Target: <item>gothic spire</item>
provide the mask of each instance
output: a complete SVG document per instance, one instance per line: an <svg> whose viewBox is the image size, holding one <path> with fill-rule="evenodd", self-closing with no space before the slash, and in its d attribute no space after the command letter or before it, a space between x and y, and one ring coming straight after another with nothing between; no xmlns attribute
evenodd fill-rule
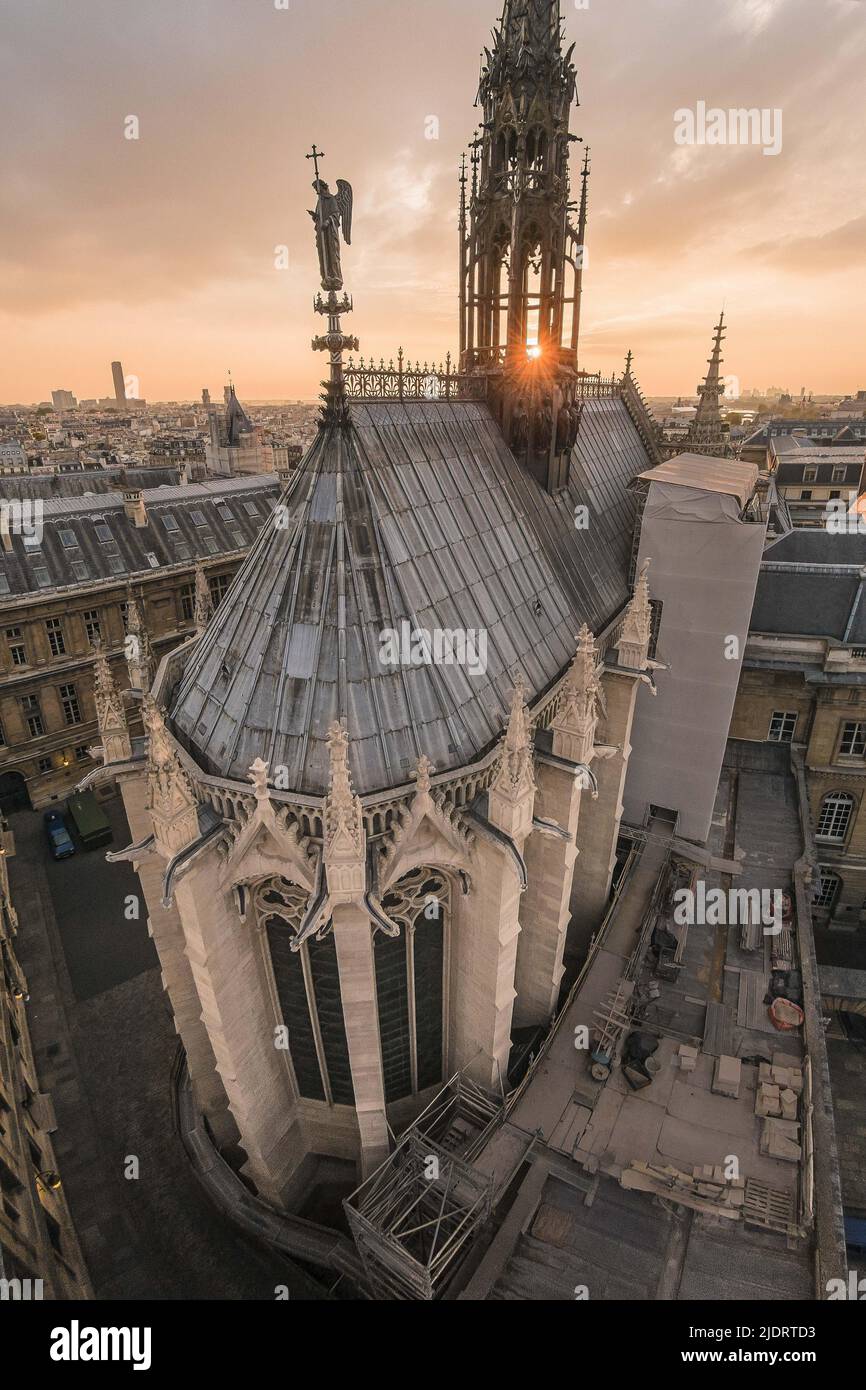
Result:
<svg viewBox="0 0 866 1390"><path fill-rule="evenodd" d="M502 61L516 74L530 70L535 74L561 66L562 25L559 0L505 0L502 18L493 35L493 55L486 55Z"/></svg>
<svg viewBox="0 0 866 1390"><path fill-rule="evenodd" d="M632 598L627 609L617 646L621 665L637 670L645 670L652 631L653 617L648 578L651 561L648 557L641 568Z"/></svg>
<svg viewBox="0 0 866 1390"><path fill-rule="evenodd" d="M127 602L127 633L125 649L131 687L145 692L149 691L153 672L153 655L147 630L143 622L140 609L137 602L130 592Z"/></svg>
<svg viewBox="0 0 866 1390"><path fill-rule="evenodd" d="M536 785L533 766L533 749L530 718L526 703L526 686L519 676L513 690L509 719L503 742L500 762L488 792L488 811L490 821L514 839L521 840L531 828Z"/></svg>
<svg viewBox="0 0 866 1390"><path fill-rule="evenodd" d="M545 378L545 401L532 403L542 423L531 442L540 459L545 454L546 408L552 404L551 383L560 370L575 369L574 317L576 313L578 261L573 254L578 232L569 221L570 110L577 89L572 47L564 53L559 0L508 0L484 57L478 97L483 110L476 187L474 158L468 234L461 225L461 337L463 370L506 371L508 389L501 422L507 435L527 388L527 358L535 378Z"/></svg>
<svg viewBox="0 0 866 1390"><path fill-rule="evenodd" d="M721 401L724 396L725 386L721 376L722 346L725 336L724 312L723 311L716 327L711 356L708 360L708 371L704 381L698 385L699 400L696 414L689 431L689 449L698 452L720 454L724 452L725 442L722 426Z"/></svg>
<svg viewBox="0 0 866 1390"><path fill-rule="evenodd" d="M158 845L166 857L171 857L196 839L199 833L197 800L191 782L168 732L163 712L147 692L142 702L142 719L148 740L147 782L148 804Z"/></svg>
<svg viewBox="0 0 866 1390"><path fill-rule="evenodd" d="M601 682L598 652L594 637L585 622L578 633L576 652L565 681L560 704L552 723L554 752L577 763L588 764L592 757L597 722Z"/></svg>
<svg viewBox="0 0 866 1390"><path fill-rule="evenodd" d="M121 761L131 755L131 745L123 702L111 672L109 664L101 643L97 643L94 667L94 699L97 715L97 721L106 763Z"/></svg>

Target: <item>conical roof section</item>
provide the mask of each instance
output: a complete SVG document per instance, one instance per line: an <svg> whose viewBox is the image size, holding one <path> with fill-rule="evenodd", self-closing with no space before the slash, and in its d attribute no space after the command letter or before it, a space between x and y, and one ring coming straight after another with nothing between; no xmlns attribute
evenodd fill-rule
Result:
<svg viewBox="0 0 866 1390"><path fill-rule="evenodd" d="M253 432L253 425L237 397L234 385L230 386L225 418L227 438L229 446L235 446L239 444L241 434Z"/></svg>
<svg viewBox="0 0 866 1390"><path fill-rule="evenodd" d="M170 727L202 766L212 774L244 781L257 756L270 763L270 779L287 790L320 796L328 786L328 728L343 719L349 731L353 784L360 794L407 784L422 753L442 772L470 764L500 737L516 678L522 676L534 697L557 678L574 656L574 636L583 620L598 631L627 598L628 529L623 511L626 480L648 462L620 402L598 402L599 413L622 412L623 479L610 483L612 434L605 428L587 461L597 519L588 532L574 529L574 504L591 496L580 489L556 502L523 475L486 406L472 402L352 402L350 424L322 428L189 659L170 706ZM480 663L398 665L383 663L382 633L390 628L402 638L415 630L484 632L487 646Z"/></svg>

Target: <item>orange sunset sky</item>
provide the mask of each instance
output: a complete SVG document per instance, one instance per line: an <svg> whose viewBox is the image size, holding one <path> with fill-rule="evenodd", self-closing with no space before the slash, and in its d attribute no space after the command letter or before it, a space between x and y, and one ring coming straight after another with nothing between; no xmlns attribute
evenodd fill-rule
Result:
<svg viewBox="0 0 866 1390"><path fill-rule="evenodd" d="M502 0L290 0L286 11L270 0L0 0L0 205L0 401L30 403L66 387L82 399L111 393L110 360L119 357L148 400L192 398L205 386L218 394L230 368L242 399L313 397L324 365L310 350L317 279L308 151L314 139L326 152L322 176L348 178L355 187L354 239L343 265L363 353L439 358L457 347L456 167L480 114L473 107L480 57ZM581 365L610 373L633 347L639 380L648 394L692 392L703 370L721 303L729 321L725 368L747 386L851 392L866 387L862 319L866 273L863 74L866 60L866 4L859 0L590 0L587 8L561 0L568 42L574 41L580 103L571 126L593 149ZM677 146L673 112L698 103L779 108L783 114L783 151L769 158L758 147ZM140 140L123 138L128 115L140 119ZM275 269L275 247L289 247L289 269ZM431 115L439 120L439 139L424 138Z"/></svg>

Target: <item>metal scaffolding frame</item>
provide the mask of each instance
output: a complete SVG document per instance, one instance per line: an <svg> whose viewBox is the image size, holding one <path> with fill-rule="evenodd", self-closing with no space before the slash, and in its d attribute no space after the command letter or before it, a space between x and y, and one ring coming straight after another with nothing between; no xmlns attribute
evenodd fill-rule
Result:
<svg viewBox="0 0 866 1390"><path fill-rule="evenodd" d="M376 1299L430 1301L437 1297L449 1280L474 1233L487 1218L491 1209L492 1179L477 1172L467 1162L414 1127L403 1136L393 1154L343 1203L348 1222L363 1265L369 1290Z"/></svg>

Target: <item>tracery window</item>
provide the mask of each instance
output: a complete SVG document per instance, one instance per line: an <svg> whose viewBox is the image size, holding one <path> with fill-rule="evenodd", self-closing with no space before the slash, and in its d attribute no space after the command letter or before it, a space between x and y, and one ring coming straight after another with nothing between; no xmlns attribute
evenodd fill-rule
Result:
<svg viewBox="0 0 866 1390"><path fill-rule="evenodd" d="M296 953L291 947L308 906L308 895L305 889L283 877L261 883L254 896L258 920L264 922L282 1020L288 1031L290 1055L301 1097L337 1104L355 1104L342 1004L336 950L330 923L315 937L304 943Z"/></svg>
<svg viewBox="0 0 866 1390"><path fill-rule="evenodd" d="M380 1034L386 1099L389 1103L417 1093L443 1080L444 1038L446 939L450 909L450 886L446 874L421 866L402 877L381 900L386 913L401 928L399 936L392 938L378 930L374 938L374 949Z"/></svg>

